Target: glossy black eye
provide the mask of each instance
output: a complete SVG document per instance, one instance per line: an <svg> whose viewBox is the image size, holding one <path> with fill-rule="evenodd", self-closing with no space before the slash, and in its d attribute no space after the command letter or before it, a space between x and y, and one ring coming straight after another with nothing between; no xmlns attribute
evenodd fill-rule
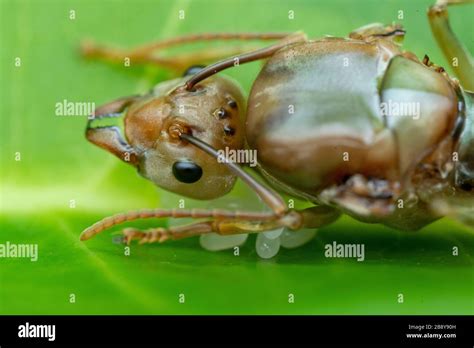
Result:
<svg viewBox="0 0 474 348"><path fill-rule="evenodd" d="M202 174L202 168L193 162L189 161L178 161L173 164L172 169L173 174L176 179L181 182L186 183L193 183L197 181L201 178Z"/></svg>
<svg viewBox="0 0 474 348"><path fill-rule="evenodd" d="M184 72L183 76L185 77L189 76L194 75L204 68L204 66L200 65L195 65L190 67Z"/></svg>

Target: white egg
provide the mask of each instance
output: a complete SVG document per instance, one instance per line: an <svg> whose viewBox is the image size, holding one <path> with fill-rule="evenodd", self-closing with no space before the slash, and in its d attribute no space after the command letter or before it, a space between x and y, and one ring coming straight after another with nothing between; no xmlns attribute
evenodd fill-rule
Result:
<svg viewBox="0 0 474 348"><path fill-rule="evenodd" d="M256 249L257 253L261 258L268 259L274 257L278 252L280 248L280 238L268 239L263 233L259 233L257 236L256 243Z"/></svg>
<svg viewBox="0 0 474 348"><path fill-rule="evenodd" d="M290 249L292 248L296 248L305 244L314 238L316 234L317 229L304 229L296 231L292 231L285 228L280 238L281 244L282 247Z"/></svg>
<svg viewBox="0 0 474 348"><path fill-rule="evenodd" d="M214 233L205 234L200 236L200 245L205 249L211 251L217 251L229 249L233 248L233 247L242 245L246 240L248 236L247 234L240 234L234 235L224 236Z"/></svg>
<svg viewBox="0 0 474 348"><path fill-rule="evenodd" d="M276 228L278 229L263 232L266 238L270 239L274 239L280 237L284 229L284 227L280 227L282 228Z"/></svg>

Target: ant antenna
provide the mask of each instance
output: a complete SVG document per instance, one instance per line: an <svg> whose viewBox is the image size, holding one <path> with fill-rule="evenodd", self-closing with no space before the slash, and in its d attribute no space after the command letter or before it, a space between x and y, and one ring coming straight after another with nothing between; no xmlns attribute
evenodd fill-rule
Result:
<svg viewBox="0 0 474 348"><path fill-rule="evenodd" d="M227 159L224 155L219 153L215 148L203 141L189 134L184 133L180 134L180 138L185 140L210 155L214 157L221 163L227 166L234 174L240 178L273 210L276 215L281 215L288 211L285 203L278 193L260 183L254 178L246 172L237 164Z"/></svg>

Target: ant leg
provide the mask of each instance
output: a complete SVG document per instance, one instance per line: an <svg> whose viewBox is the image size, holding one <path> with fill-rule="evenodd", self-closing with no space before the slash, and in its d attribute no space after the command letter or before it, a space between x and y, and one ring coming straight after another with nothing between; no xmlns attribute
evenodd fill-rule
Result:
<svg viewBox="0 0 474 348"><path fill-rule="evenodd" d="M341 215L335 209L327 206L318 206L299 211L294 211L284 217L266 221L225 220L214 220L198 222L186 225L167 228L152 228L144 231L133 228L127 228L122 231L126 243L129 244L133 240L139 240L140 244L157 242L161 243L170 240L175 240L211 233L217 233L221 235L230 235L246 233L257 233L267 231L281 227L287 227L292 224L291 220L298 219L299 223L297 227L293 225L293 230L296 231L302 228L318 228L333 222Z"/></svg>
<svg viewBox="0 0 474 348"><path fill-rule="evenodd" d="M124 236L124 240L128 245L133 240L139 240L140 244L157 242L161 243L170 240L176 240L211 233L217 233L222 235L226 235L248 233L256 233L262 231L270 230L274 228L280 227L280 225L276 220L263 222L256 221L252 222L246 221L236 221L228 220L216 221L215 220L192 223L187 225L164 228L152 228L144 231L133 228L127 228L122 231Z"/></svg>
<svg viewBox="0 0 474 348"><path fill-rule="evenodd" d="M189 54L182 54L170 57L164 57L151 54L136 54L131 51L122 50L99 46L94 46L88 42L83 48L83 54L86 58L99 59L112 63L124 63L126 57L130 60L130 64L150 64L160 66L175 71L180 74L188 68L192 66L209 64L215 61L231 55L236 55L254 48L256 46L248 46L228 48L208 48Z"/></svg>
<svg viewBox="0 0 474 348"><path fill-rule="evenodd" d="M302 224L301 228L318 228L332 223L340 217L341 213L333 207L327 206L315 206L299 211L302 217Z"/></svg>
<svg viewBox="0 0 474 348"><path fill-rule="evenodd" d="M449 22L448 11L448 6L456 4L470 3L474 2L473 0L438 0L435 5L429 8L428 12L428 16L432 32L436 40L460 81L462 86L466 89L470 90L474 90L474 62L472 57L462 43L461 43L452 30Z"/></svg>
<svg viewBox="0 0 474 348"><path fill-rule="evenodd" d="M143 231L135 228L125 228L122 232L125 244L130 244L132 240L139 240L139 244L159 242L160 243L170 239L175 240L213 232L212 231L212 222L207 221L203 222L199 222L186 225L168 228L151 228Z"/></svg>
<svg viewBox="0 0 474 348"><path fill-rule="evenodd" d="M198 209L184 210L178 209L168 210L158 209L128 212L105 218L84 230L81 235L81 240L87 240L113 226L125 222L139 219L168 217L175 218L212 218L213 220L207 222L207 228L203 228L203 224L195 224L167 229L158 229L154 232L159 241L165 235L177 237L180 232L187 236L213 232L225 235L229 234L252 233L270 230L279 227L287 227L292 230L297 230L304 227L317 227L334 221L340 215L335 209L325 206L315 207L301 211L289 210L278 193L258 182L238 165L223 157L210 145L188 134L182 133L180 137L213 157L223 159L223 163L242 180L271 208L273 212L248 212L221 210L202 210ZM128 230L129 239L134 237L145 238L144 232L137 230Z"/></svg>
<svg viewBox="0 0 474 348"><path fill-rule="evenodd" d="M120 117L120 114L124 109L138 98L137 96L130 96L118 99L97 108L94 113L89 119L86 130L86 137L89 141L113 154L117 157L126 162L135 166L138 166L139 156L132 146L128 144L122 136L119 128L115 126L95 127L91 124L97 120L108 118Z"/></svg>
<svg viewBox="0 0 474 348"><path fill-rule="evenodd" d="M122 223L139 219L160 218L193 218L197 219L212 218L212 221L230 220L263 222L276 220L280 218L273 213L261 212L254 212L232 211L216 209L211 210L195 209L185 210L187 209L173 209L169 210L161 209L151 209L149 210L141 210L122 213L107 217L97 222L83 231L80 237L81 240L87 240L109 228ZM287 212L288 217L284 221L290 226L297 226L299 223L299 216Z"/></svg>
<svg viewBox="0 0 474 348"><path fill-rule="evenodd" d="M233 55L237 55L255 48L255 46L249 46L226 48L205 48L191 54L184 54L168 57L158 56L157 53L169 47L178 46L190 43L206 41L222 41L237 40L241 41L264 40L279 40L290 35L287 33L204 33L202 34L193 34L165 40L158 41L129 50L101 46L96 44L91 41L83 41L81 45L81 51L83 55L88 58L97 58L116 63L123 63L125 58L129 58L132 63L137 64L153 64L158 65L181 72L191 66L210 63L223 58Z"/></svg>
<svg viewBox="0 0 474 348"><path fill-rule="evenodd" d="M294 210L290 211L283 216L273 220L255 223L250 221L218 221L214 223L212 232L215 232L222 235L228 235L246 233L257 233L272 230L281 227L286 227L291 231L297 231L301 229L314 228L318 228L330 224L339 218L341 213L334 208L329 206L316 206L300 210Z"/></svg>

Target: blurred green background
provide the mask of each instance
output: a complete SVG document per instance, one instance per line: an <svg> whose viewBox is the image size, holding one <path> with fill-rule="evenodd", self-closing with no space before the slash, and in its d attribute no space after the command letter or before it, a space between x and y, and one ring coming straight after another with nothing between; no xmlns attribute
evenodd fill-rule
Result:
<svg viewBox="0 0 474 348"><path fill-rule="evenodd" d="M86 243L79 242L81 230L104 216L130 209L170 206L176 197L164 193L137 175L133 169L102 150L91 145L84 138L85 117L55 117L55 103L63 101L93 101L98 105L121 96L145 92L153 83L171 76L168 71L152 68L125 68L81 59L78 53L79 42L85 38L126 47L187 33L206 32L285 31L303 30L314 38L325 35L344 36L353 29L372 22L401 23L406 29L405 48L422 57L426 52L435 63L447 65L431 36L425 10L433 1L381 1L369 0L347 1L257 1L251 0L191 1L63 1L1 0L0 37L1 61L0 89L1 188L0 243L38 243L39 259L36 263L25 259L0 259L0 314L230 314L234 313L301 314L474 314L473 234L458 223L442 220L416 233L400 232L376 225L361 224L346 217L318 232L317 238L303 248L282 251L272 260L260 260L256 254L253 236L246 244L238 257L227 251L214 253L202 250L196 238L160 245L132 246L130 256L124 256L124 246L112 243L112 232L120 230L121 226ZM450 9L453 28L470 50L474 52L473 5ZM341 243L365 243L366 261L358 262L353 259L328 259L324 257L324 244L334 241ZM248 91L261 65L253 63L228 72ZM232 194L238 199L251 200L240 186ZM133 225L156 226L155 220ZM186 295L185 303L177 302L180 292ZM288 293L295 294L295 303L288 303ZM16 56L23 60L20 68L14 66ZM69 20L70 10L76 10L76 20ZM185 10L185 20L178 20L179 10ZM459 247L459 256L452 256L453 246ZM289 9L295 12L294 20L287 19ZM397 303L399 293L404 294L404 303ZM70 199L76 200L76 208L69 208ZM21 152L21 161L15 161L15 152ZM76 294L76 303L70 303L70 294ZM396 19L401 9L405 17L401 20Z"/></svg>

